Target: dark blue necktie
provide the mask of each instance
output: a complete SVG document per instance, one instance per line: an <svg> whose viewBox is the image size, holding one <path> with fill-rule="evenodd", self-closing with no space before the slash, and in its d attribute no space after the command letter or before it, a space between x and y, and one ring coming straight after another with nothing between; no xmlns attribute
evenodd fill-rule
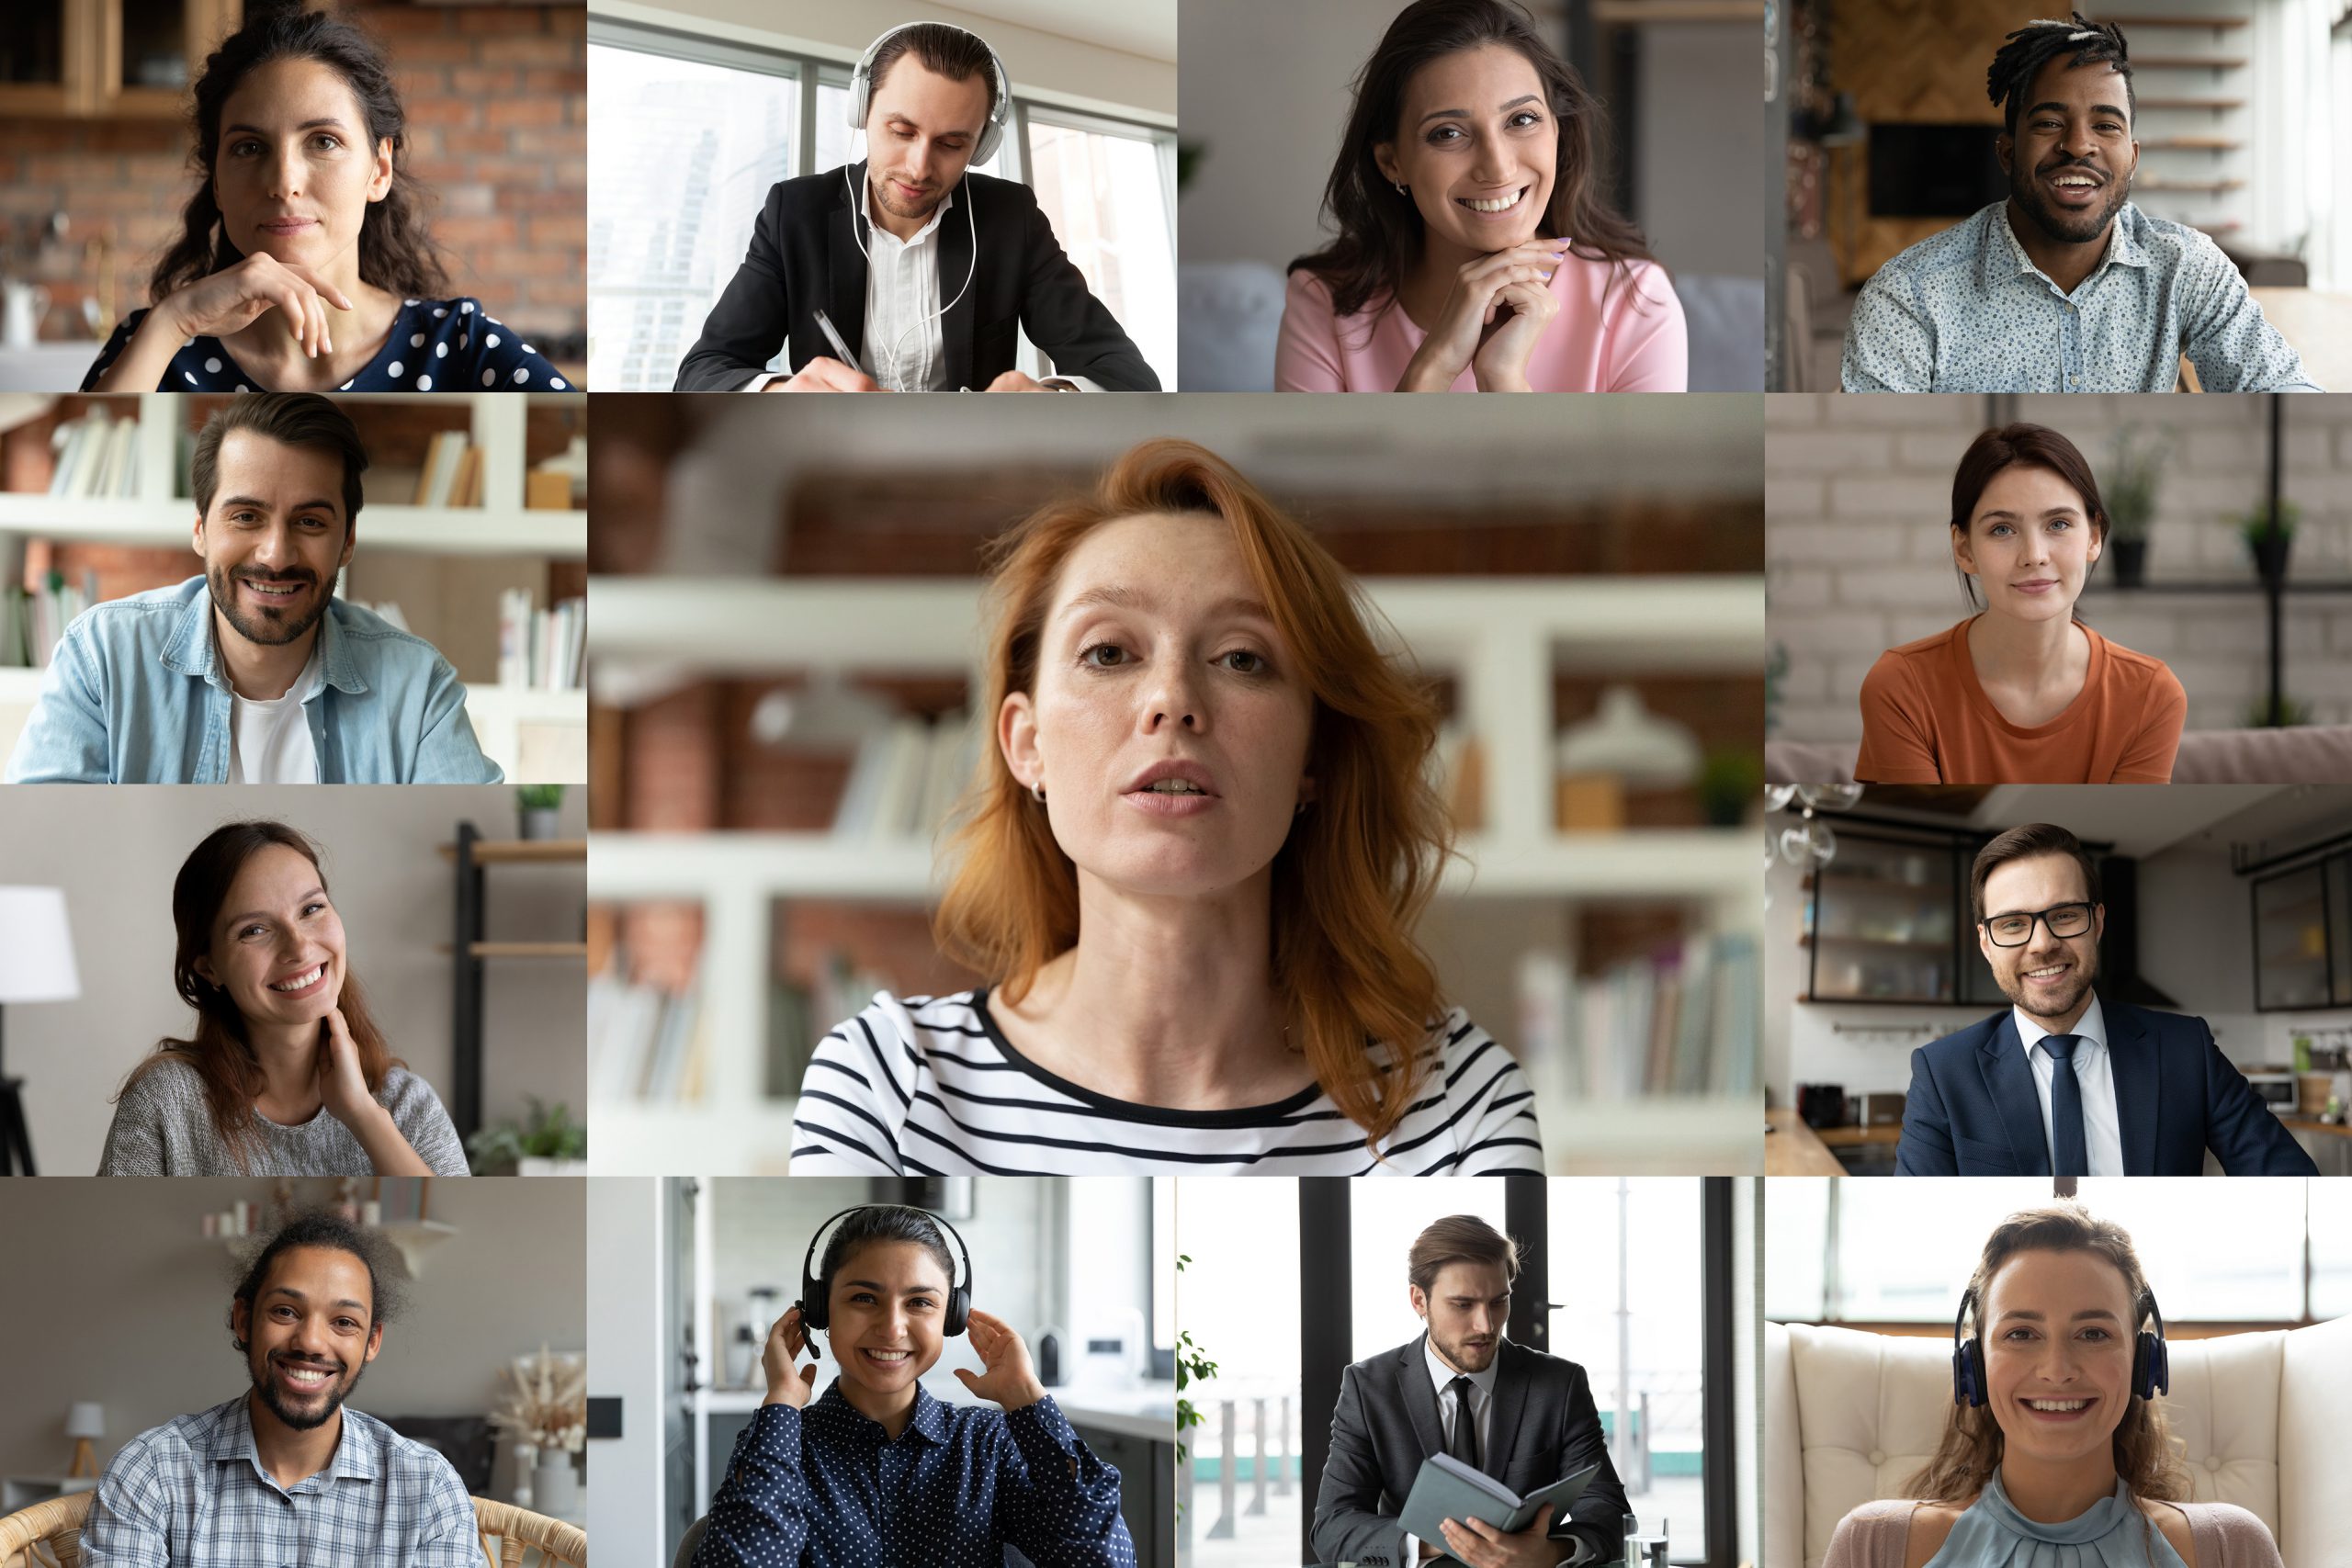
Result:
<svg viewBox="0 0 2352 1568"><path fill-rule="evenodd" d="M2083 1039L2074 1035L2049 1035L2041 1042L2054 1062L2051 1100L2053 1176L2087 1176L2087 1157L2082 1092L2072 1055Z"/></svg>

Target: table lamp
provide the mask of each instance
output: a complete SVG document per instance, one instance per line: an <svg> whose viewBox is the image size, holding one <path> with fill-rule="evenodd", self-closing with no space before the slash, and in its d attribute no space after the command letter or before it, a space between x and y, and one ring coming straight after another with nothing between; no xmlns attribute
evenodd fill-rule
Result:
<svg viewBox="0 0 2352 1568"><path fill-rule="evenodd" d="M92 1440L104 1435L103 1407L99 1403L76 1401L70 1407L65 1427L66 1435L75 1439L75 1448L67 1475L69 1479L87 1476L95 1478L98 1474Z"/></svg>
<svg viewBox="0 0 2352 1568"><path fill-rule="evenodd" d="M5 1003L74 999L80 994L62 888L0 885L0 1175L35 1174L20 1079L7 1076L5 1067Z"/></svg>

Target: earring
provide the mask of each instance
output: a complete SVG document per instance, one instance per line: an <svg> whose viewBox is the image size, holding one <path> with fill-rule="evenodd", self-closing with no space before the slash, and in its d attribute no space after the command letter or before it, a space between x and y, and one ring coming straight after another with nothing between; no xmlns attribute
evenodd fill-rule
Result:
<svg viewBox="0 0 2352 1568"><path fill-rule="evenodd" d="M1295 818L1302 816L1308 807L1309 802L1303 799L1296 803L1294 814Z"/></svg>
<svg viewBox="0 0 2352 1568"><path fill-rule="evenodd" d="M1043 806L1047 798L1040 779L1030 786L1030 793L1036 803Z"/></svg>
<svg viewBox="0 0 2352 1568"><path fill-rule="evenodd" d="M1408 194L1407 185L1400 183L1394 183L1394 189L1401 196Z"/></svg>

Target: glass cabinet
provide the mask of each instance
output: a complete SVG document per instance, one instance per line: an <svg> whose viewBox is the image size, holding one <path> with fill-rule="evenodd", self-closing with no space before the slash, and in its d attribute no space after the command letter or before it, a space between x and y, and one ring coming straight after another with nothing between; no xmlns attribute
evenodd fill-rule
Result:
<svg viewBox="0 0 2352 1568"><path fill-rule="evenodd" d="M2352 1006L2352 852L2339 852L2296 869L2256 880L2252 886L2257 1010L2282 1010Z"/></svg>
<svg viewBox="0 0 2352 1568"><path fill-rule="evenodd" d="M1810 878L1808 1000L1901 1003L1997 1003L2002 999L1974 941L1974 923L1968 911L1966 876L1974 845L1948 838L1874 830L1842 821L1837 825L1838 853Z"/></svg>
<svg viewBox="0 0 2352 1568"><path fill-rule="evenodd" d="M114 118L176 117L184 111L186 91L206 55L240 22L243 0L8 0L9 21L0 28L0 116Z"/></svg>

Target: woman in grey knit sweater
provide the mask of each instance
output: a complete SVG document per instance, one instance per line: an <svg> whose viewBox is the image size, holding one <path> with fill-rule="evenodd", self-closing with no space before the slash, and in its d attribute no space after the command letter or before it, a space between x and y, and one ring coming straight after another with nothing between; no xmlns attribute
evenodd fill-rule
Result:
<svg viewBox="0 0 2352 1568"><path fill-rule="evenodd" d="M453 1126L431 1087L392 1058L345 966L344 932L324 885L317 850L303 834L277 821L256 820L225 825L204 839L182 866L174 889L176 989L198 1013L191 1039L167 1038L134 1070L119 1095L99 1175L469 1175L469 1171Z"/></svg>

